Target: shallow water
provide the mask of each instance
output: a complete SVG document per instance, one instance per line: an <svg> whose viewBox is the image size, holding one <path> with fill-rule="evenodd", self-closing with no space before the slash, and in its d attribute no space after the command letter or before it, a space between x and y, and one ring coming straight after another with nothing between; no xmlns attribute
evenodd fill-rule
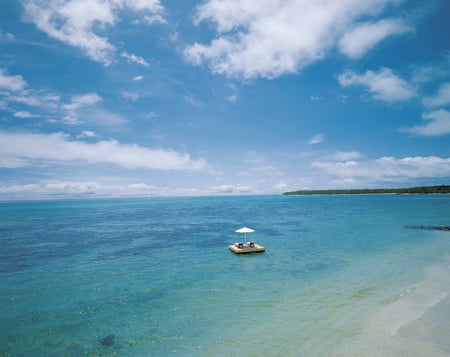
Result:
<svg viewBox="0 0 450 357"><path fill-rule="evenodd" d="M450 347L446 342L450 327L441 316L449 313L450 232L404 228L413 225L437 226L450 224L450 195L369 195L365 196L322 196L300 197L271 196L57 201L0 203L0 272L2 281L0 299L0 355L50 356L109 355L138 356L178 354L184 356L269 356L376 355L380 350L385 355L408 355L412 351L440 356L450 355ZM233 232L243 226L255 228L251 238L268 248L264 254L238 256L228 251L227 246L243 237ZM103 344L104 338L114 335L110 344Z"/></svg>

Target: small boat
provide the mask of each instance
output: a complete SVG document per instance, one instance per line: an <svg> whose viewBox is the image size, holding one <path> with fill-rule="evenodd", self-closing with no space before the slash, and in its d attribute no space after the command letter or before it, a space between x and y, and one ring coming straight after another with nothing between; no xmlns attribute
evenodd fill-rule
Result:
<svg viewBox="0 0 450 357"><path fill-rule="evenodd" d="M229 245L229 249L235 253L238 254L259 253L263 252L265 251L265 247L253 242L239 242Z"/></svg>
<svg viewBox="0 0 450 357"><path fill-rule="evenodd" d="M266 248L252 241L247 242L243 241L245 242L239 242L229 245L229 249L235 253L238 254L242 254L255 253L264 252ZM251 233L255 232L254 230L246 227L244 227L237 230L236 229L236 233L244 233L244 238L246 238L247 233Z"/></svg>

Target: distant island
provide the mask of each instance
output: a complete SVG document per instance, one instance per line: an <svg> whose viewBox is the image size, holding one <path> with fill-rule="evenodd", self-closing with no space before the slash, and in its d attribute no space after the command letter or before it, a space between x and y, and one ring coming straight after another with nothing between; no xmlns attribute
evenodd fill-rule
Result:
<svg viewBox="0 0 450 357"><path fill-rule="evenodd" d="M450 193L450 185L440 185L438 186L426 186L406 188L391 188L369 189L341 189L319 190L303 190L287 192L283 193L283 195L331 195L354 194L420 194L446 194Z"/></svg>

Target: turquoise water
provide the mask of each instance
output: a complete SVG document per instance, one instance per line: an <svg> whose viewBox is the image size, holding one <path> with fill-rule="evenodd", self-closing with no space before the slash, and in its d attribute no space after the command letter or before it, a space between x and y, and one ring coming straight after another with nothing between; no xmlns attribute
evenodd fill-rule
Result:
<svg viewBox="0 0 450 357"><path fill-rule="evenodd" d="M1 278L0 311L0 356L167 356L274 356L375 355L384 348L384 355L408 355L413 345L418 355L450 355L450 345L447 341L450 329L446 322L432 316L450 312L449 294L450 232L405 228L410 225L450 225L450 195L369 195L365 196L324 196L296 197L274 196L9 202L0 203L0 274ZM233 232L244 225L257 230L250 237L268 249L262 254L238 256L228 251L227 246L243 237Z"/></svg>

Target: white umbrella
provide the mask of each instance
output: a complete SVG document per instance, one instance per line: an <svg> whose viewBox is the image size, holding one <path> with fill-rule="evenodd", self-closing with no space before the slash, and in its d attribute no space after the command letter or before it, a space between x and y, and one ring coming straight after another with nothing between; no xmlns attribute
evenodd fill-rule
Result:
<svg viewBox="0 0 450 357"><path fill-rule="evenodd" d="M255 230L245 227L241 228L235 231L237 233L244 233L244 237L245 237L244 239L246 240L246 234L249 233L255 232Z"/></svg>

